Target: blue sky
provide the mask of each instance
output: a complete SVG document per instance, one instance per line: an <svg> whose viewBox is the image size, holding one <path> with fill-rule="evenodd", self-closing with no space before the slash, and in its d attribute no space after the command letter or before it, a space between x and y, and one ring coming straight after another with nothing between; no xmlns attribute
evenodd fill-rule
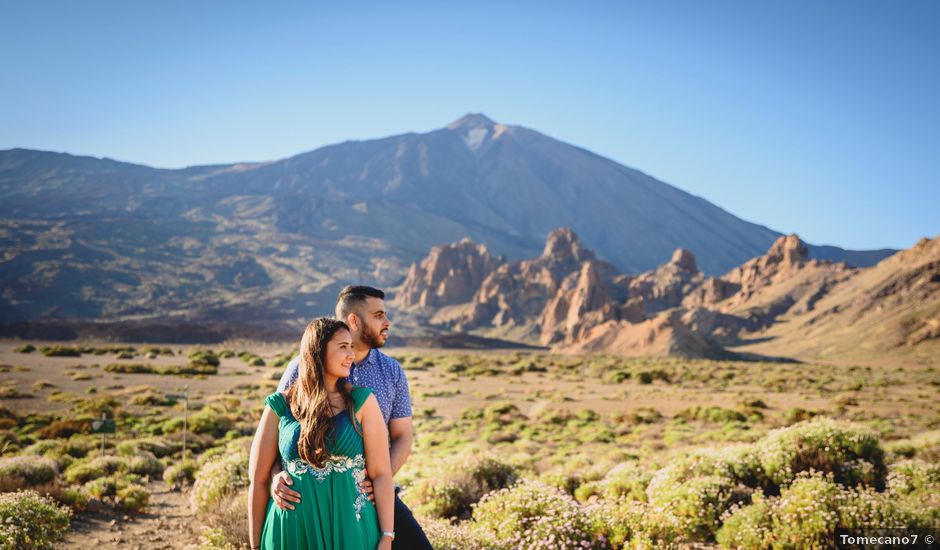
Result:
<svg viewBox="0 0 940 550"><path fill-rule="evenodd" d="M0 148L24 147L100 156L163 167L281 158L336 142L435 129L468 112L483 112L496 121L526 126L609 157L711 201L738 216L813 242L853 248L910 247L920 236L937 236L940 226L940 3L931 1L599 2L338 3L328 8L315 3L66 1L6 3L0 14Z"/></svg>

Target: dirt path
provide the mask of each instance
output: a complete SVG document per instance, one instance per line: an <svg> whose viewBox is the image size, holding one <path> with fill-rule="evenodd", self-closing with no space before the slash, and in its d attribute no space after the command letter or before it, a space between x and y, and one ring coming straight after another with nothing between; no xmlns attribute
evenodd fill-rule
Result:
<svg viewBox="0 0 940 550"><path fill-rule="evenodd" d="M73 520L70 532L62 547L88 550L111 549L134 550L179 549L198 543L201 530L198 522L190 510L189 493L173 491L162 481L154 481L147 487L152 497L145 513L135 515L119 513L89 513L77 515Z"/></svg>

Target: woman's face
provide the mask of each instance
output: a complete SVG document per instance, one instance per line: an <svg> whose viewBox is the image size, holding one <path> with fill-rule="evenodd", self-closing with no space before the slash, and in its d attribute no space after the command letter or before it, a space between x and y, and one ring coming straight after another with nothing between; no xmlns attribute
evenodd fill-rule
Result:
<svg viewBox="0 0 940 550"><path fill-rule="evenodd" d="M355 354L353 347L351 334L347 329L339 328L328 343L326 348L325 365L325 371L328 376L334 376L338 378L344 378L348 376Z"/></svg>

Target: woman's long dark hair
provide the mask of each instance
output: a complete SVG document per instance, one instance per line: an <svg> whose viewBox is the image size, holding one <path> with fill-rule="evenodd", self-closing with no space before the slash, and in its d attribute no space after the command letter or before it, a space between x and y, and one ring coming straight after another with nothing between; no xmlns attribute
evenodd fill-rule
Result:
<svg viewBox="0 0 940 550"><path fill-rule="evenodd" d="M327 436L332 426L332 409L329 402L325 378L327 344L340 329L350 330L345 322L321 316L307 325L301 343L301 360L298 379L287 392L287 398L291 411L301 424L298 445L298 452L302 460L318 468L323 468L329 456L326 446ZM354 403L351 394L351 385L341 381L337 385L337 389L342 395L352 422L356 427Z"/></svg>

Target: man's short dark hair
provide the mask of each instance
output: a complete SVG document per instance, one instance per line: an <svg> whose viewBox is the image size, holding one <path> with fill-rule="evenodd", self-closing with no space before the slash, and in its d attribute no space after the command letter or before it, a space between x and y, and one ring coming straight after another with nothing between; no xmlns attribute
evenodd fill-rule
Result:
<svg viewBox="0 0 940 550"><path fill-rule="evenodd" d="M369 286L351 285L342 289L338 295L335 312L338 319L345 320L350 313L355 313L360 314L359 309L366 301L370 297L385 299L385 293L378 289Z"/></svg>

